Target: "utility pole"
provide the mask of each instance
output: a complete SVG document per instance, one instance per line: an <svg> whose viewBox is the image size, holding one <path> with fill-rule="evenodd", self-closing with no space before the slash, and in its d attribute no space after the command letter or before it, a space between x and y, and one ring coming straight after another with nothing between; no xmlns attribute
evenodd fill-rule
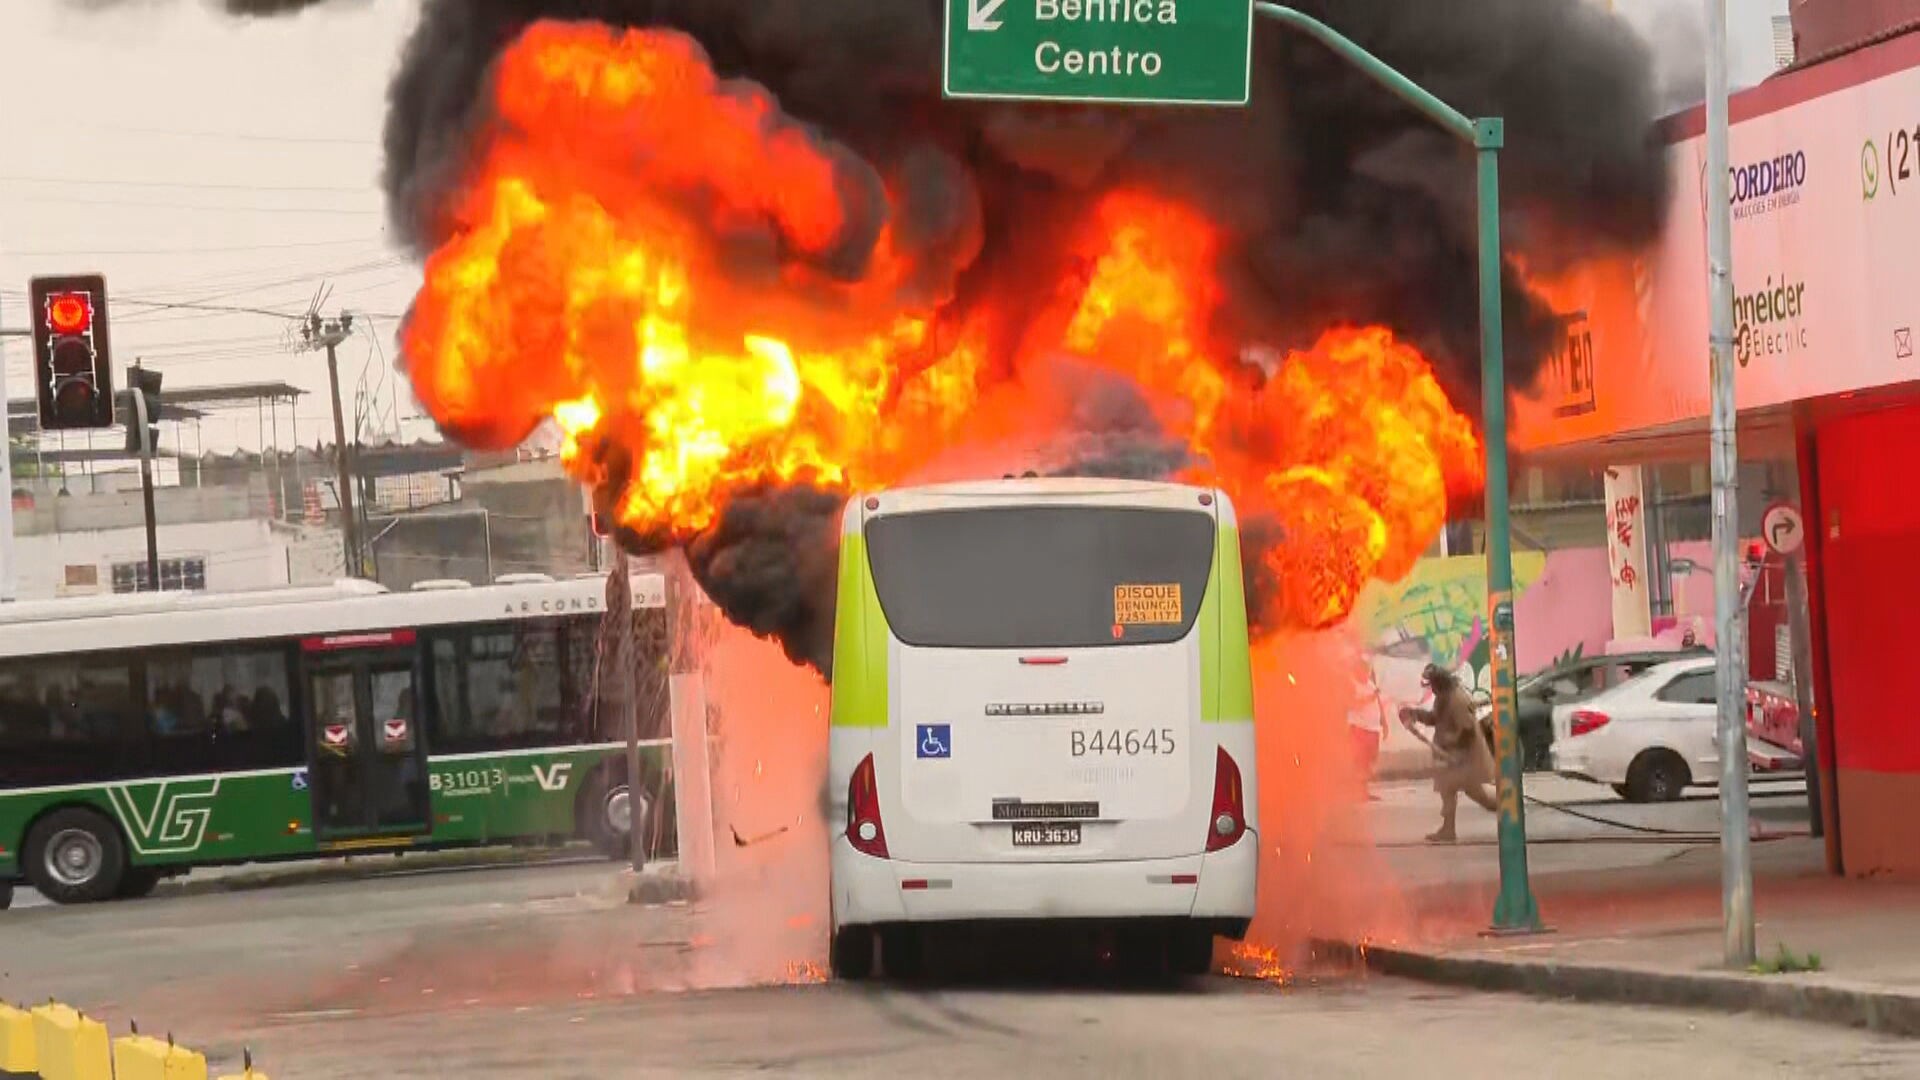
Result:
<svg viewBox="0 0 1920 1080"><path fill-rule="evenodd" d="M8 401L6 391L5 364L0 357L0 433L5 435L6 457L0 464L0 481L4 482L6 499L0 505L0 602L12 602L16 596L17 568L15 564L14 526L12 493L16 482L13 472L10 410L4 403ZM28 330L0 330L0 338L25 338L32 349L32 332ZM36 485L41 478L36 474ZM29 371L35 365L29 363Z"/></svg>
<svg viewBox="0 0 1920 1080"><path fill-rule="evenodd" d="M1748 775L1745 716L1746 651L1738 534L1734 308L1729 161L1729 90L1726 0L1706 0L1708 36L1706 115L1708 161L1706 170L1710 292L1712 532L1715 576L1717 728L1720 763L1720 783L1724 961L1729 968L1745 969L1755 961L1755 934L1749 824Z"/></svg>
<svg viewBox="0 0 1920 1080"><path fill-rule="evenodd" d="M128 449L136 453L140 459L147 553L148 590L159 592L162 586L159 563L155 498L152 470L162 373L144 368L137 363L128 370L129 387L126 393L133 405L132 425L128 433Z"/></svg>
<svg viewBox="0 0 1920 1080"><path fill-rule="evenodd" d="M338 498L342 517L346 572L349 576L359 577L364 575L359 538L359 526L354 496L354 466L346 436L338 373L337 346L352 334L353 315L343 311L336 319L324 319L316 313L310 313L302 327L304 343L309 350L322 348L326 350L336 444Z"/></svg>
<svg viewBox="0 0 1920 1080"><path fill-rule="evenodd" d="M623 640L621 681L626 693L624 707L625 719L629 857L632 871L637 875L645 870L647 822L643 809L647 804L642 778L638 733L641 706L637 662L654 663L654 658L646 655L637 637L634 614L640 609L633 599L631 587L632 566L628 553L616 546L612 572L623 578L626 594L629 598L628 609L621 614L626 623Z"/></svg>

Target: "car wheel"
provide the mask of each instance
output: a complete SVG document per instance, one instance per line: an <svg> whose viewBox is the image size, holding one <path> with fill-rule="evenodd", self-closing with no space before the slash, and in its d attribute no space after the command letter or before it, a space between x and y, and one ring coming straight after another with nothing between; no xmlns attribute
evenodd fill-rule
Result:
<svg viewBox="0 0 1920 1080"><path fill-rule="evenodd" d="M158 870L147 867L130 867L123 876L116 894L119 898L130 899L143 898L150 895L157 887L162 877Z"/></svg>
<svg viewBox="0 0 1920 1080"><path fill-rule="evenodd" d="M0 881L0 910L7 910L11 905L13 899L15 887L11 881Z"/></svg>
<svg viewBox="0 0 1920 1080"><path fill-rule="evenodd" d="M831 974L838 980L861 981L870 978L875 966L875 936L871 928L863 926L849 926L833 931L830 943L829 958Z"/></svg>
<svg viewBox="0 0 1920 1080"><path fill-rule="evenodd" d="M124 846L116 827L100 813L83 807L66 807L49 813L32 828L27 841L25 871L33 886L51 901L64 904L93 902L109 899L117 893L127 868Z"/></svg>
<svg viewBox="0 0 1920 1080"><path fill-rule="evenodd" d="M1690 782L1690 774L1683 760L1670 750L1661 749L1645 751L1637 757L1629 768L1627 781L1628 799L1637 803L1669 802L1678 800Z"/></svg>
<svg viewBox="0 0 1920 1080"><path fill-rule="evenodd" d="M1618 797L1624 800L1632 801L1633 797L1630 789L1628 785L1624 784L1613 784L1611 787Z"/></svg>

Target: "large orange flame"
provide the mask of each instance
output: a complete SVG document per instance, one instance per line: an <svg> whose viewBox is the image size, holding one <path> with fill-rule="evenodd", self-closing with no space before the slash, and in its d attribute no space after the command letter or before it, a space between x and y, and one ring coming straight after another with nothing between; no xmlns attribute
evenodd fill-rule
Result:
<svg viewBox="0 0 1920 1080"><path fill-rule="evenodd" d="M1286 539L1261 555L1283 585L1276 625L1326 626L1345 617L1366 580L1402 577L1444 522L1448 497L1479 488L1479 445L1470 423L1452 408L1425 358L1381 328L1333 328L1312 349L1286 356L1269 378L1210 338L1219 301L1215 232L1197 209L1134 190L1095 199L1052 304L1031 320L1015 356L990 363L992 304L954 320L893 302L894 286L914 271L890 240L882 191L876 221L858 220L859 170L783 115L763 90L717 80L696 43L678 33L543 22L532 27L501 56L494 85L499 122L486 135L448 241L433 255L403 342L417 394L446 431L477 446L509 446L549 417L563 430L568 467L588 483L621 482L615 505L622 522L648 535L685 539L710 526L733 492L771 482L803 481L843 490L894 483L938 453L961 428L991 378L1018 378L1065 355L1083 358L1134 383L1195 457L1190 479L1220 484L1248 514L1276 519ZM871 252L849 273L843 249Z"/></svg>

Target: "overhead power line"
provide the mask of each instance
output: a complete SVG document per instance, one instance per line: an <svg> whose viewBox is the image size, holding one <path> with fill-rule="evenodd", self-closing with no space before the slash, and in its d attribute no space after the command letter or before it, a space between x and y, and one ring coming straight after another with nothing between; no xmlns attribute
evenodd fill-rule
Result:
<svg viewBox="0 0 1920 1080"><path fill-rule="evenodd" d="M338 246L368 243L370 238L365 235L353 238L317 241L289 241L261 244L222 246L196 246L165 248L123 249L69 249L7 250L2 253L9 257L139 256L154 255L208 254L228 252L261 251Z"/></svg>
<svg viewBox="0 0 1920 1080"><path fill-rule="evenodd" d="M377 189L370 185L280 185L186 181L137 180L133 179L0 175L0 182L56 185L61 186L84 186L173 188L192 190L220 190L287 193L349 193L356 194L377 193Z"/></svg>
<svg viewBox="0 0 1920 1080"><path fill-rule="evenodd" d="M234 204L179 203L110 199L83 198L60 196L14 196L12 201L24 203L45 203L102 207L224 213L278 213L304 215L379 216L383 211L370 208L354 208L272 205Z"/></svg>

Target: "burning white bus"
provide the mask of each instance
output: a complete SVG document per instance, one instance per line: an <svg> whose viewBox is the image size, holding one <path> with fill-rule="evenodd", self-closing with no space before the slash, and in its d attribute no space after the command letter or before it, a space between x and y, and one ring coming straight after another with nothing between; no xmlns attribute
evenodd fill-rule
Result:
<svg viewBox="0 0 1920 1080"><path fill-rule="evenodd" d="M834 656L830 790L845 823L832 844L832 967L843 978L865 978L880 960L893 975L915 968L924 932L940 924L1053 920L1145 931L1172 970L1189 974L1208 970L1215 936L1243 937L1254 912L1257 860L1253 704L1238 528L1231 504L1218 490L1167 484L1075 479L998 481L890 491L853 499L843 519Z"/></svg>

